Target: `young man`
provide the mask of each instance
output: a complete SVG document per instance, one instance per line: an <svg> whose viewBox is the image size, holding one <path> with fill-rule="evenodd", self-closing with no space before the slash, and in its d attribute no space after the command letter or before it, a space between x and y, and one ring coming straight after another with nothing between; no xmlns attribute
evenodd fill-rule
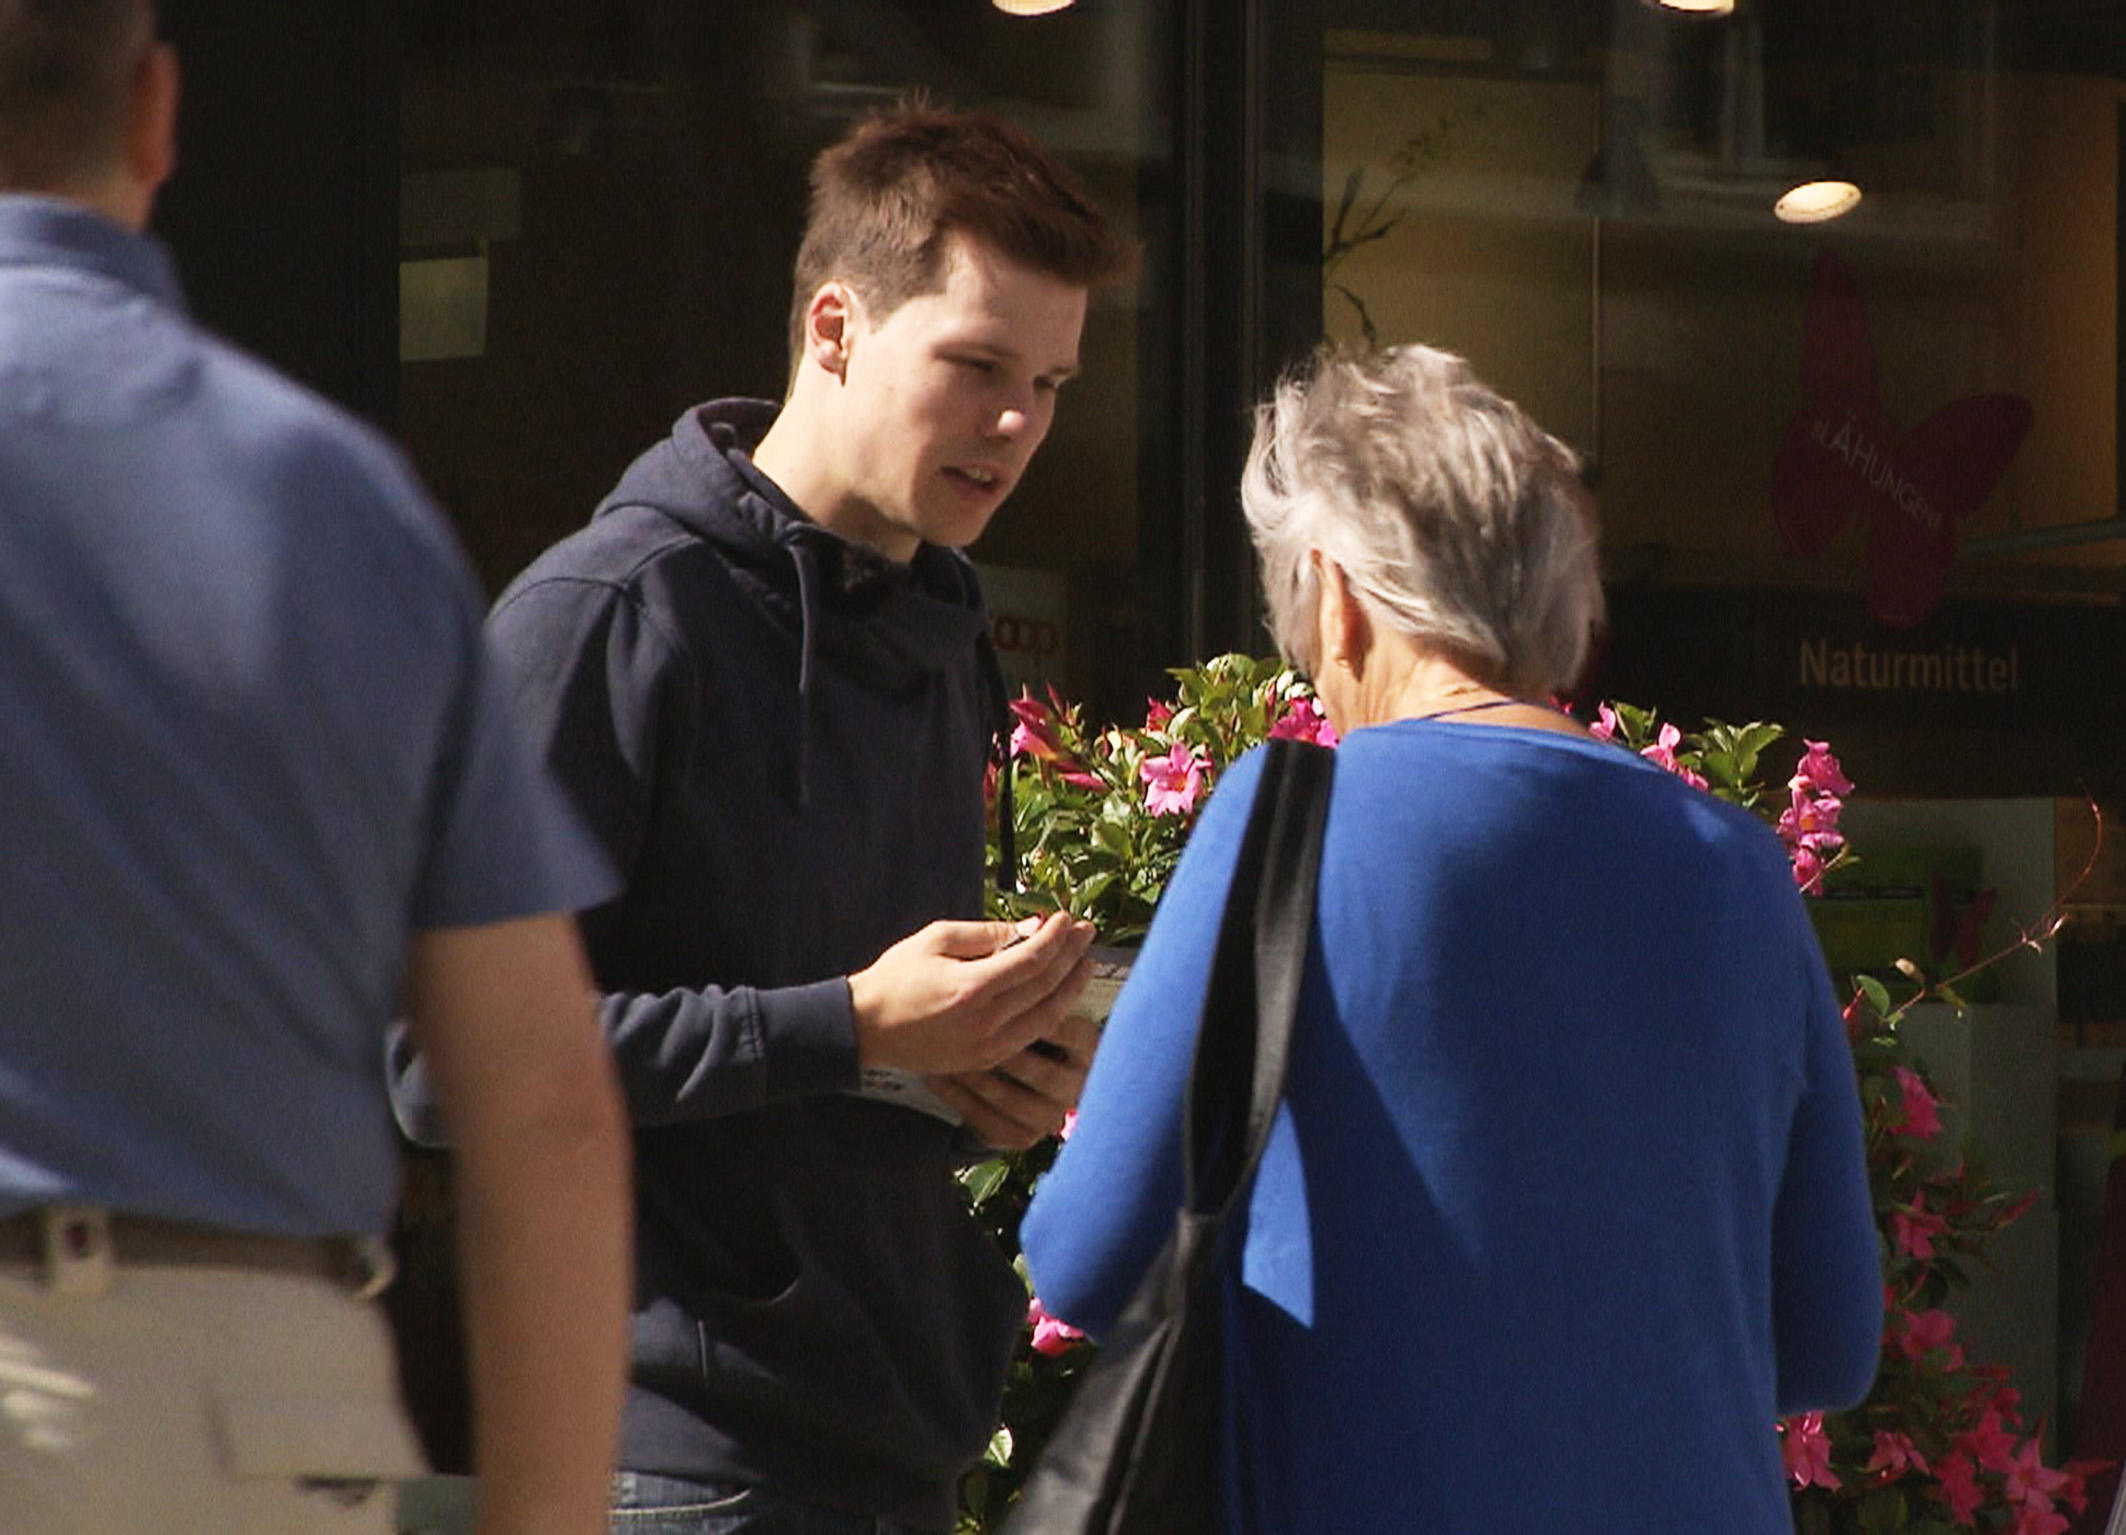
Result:
<svg viewBox="0 0 2126 1535"><path fill-rule="evenodd" d="M505 593L491 618L525 718L627 879L623 894L583 919L636 1132L639 1281L617 1508L670 1507L669 1530L949 1530L958 1478L984 1451L1027 1298L1022 1285L969 1214L951 1175L971 1142L1020 1147L1052 1131L1076 1096L1094 1041L1066 1012L1084 985L1090 928L1059 916L1017 927L982 920L984 779L1005 710L982 601L962 548L977 539L1037 450L1078 357L1088 289L1125 271L1131 255L1063 170L1026 134L995 118L908 107L868 121L819 159L792 307L792 375L784 401L722 400L695 408L629 469L588 527L548 552ZM870 1067L923 1076L966 1126L856 1093Z"/></svg>
<svg viewBox="0 0 2126 1535"><path fill-rule="evenodd" d="M602 1528L621 1389L626 1267L626 1144L612 1075L585 1002L588 974L568 911L611 890L611 877L517 739L480 635L477 590L446 530L397 456L363 427L190 324L168 258L142 231L174 156L177 74L148 0L0 0L0 719L0 799L8 825L0 900L0 1526L49 1534L390 1531L394 1478L418 1472L375 1291L398 1177L379 1059L386 1021L402 1008L431 1062L459 1145L484 1532L586 1532Z"/></svg>

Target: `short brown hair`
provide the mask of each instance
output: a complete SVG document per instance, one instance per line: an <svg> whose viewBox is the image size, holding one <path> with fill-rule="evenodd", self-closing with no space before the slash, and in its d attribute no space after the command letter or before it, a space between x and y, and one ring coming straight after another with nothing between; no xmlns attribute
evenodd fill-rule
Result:
<svg viewBox="0 0 2126 1535"><path fill-rule="evenodd" d="M1029 133L993 113L948 111L918 97L868 118L814 161L806 232L796 261L789 338L793 368L801 350L806 310L821 285L834 280L848 283L880 318L919 294L942 290L947 236L955 231L977 238L1019 265L1087 288L1126 276L1135 264L1135 250L1118 235L1072 174Z"/></svg>
<svg viewBox="0 0 2126 1535"><path fill-rule="evenodd" d="M155 32L154 0L0 0L0 187L37 191L54 190L95 178L112 168L121 154L131 77Z"/></svg>

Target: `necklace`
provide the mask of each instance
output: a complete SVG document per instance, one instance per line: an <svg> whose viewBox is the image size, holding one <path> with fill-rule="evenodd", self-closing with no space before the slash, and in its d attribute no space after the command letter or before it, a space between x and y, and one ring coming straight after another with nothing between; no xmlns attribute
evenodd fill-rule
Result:
<svg viewBox="0 0 2126 1535"><path fill-rule="evenodd" d="M1527 700L1511 697L1499 697L1467 705L1446 708L1404 717L1411 720L1441 719L1504 707L1522 705L1533 707L1544 707L1530 704Z"/></svg>

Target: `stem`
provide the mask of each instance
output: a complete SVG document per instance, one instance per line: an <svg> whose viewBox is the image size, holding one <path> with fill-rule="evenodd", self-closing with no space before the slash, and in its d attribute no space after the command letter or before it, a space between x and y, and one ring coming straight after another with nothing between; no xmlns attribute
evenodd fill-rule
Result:
<svg viewBox="0 0 2126 1535"><path fill-rule="evenodd" d="M1885 1027L1894 1027L1909 1009L2006 959L2023 948L2041 953L2044 945L2056 936L2067 920L2064 909L2093 875L2104 841L2104 817L2094 797L2085 797L2097 832L2087 862L2069 885L2029 925L2019 929L2017 939L1950 976L1928 983L1883 1020Z"/></svg>

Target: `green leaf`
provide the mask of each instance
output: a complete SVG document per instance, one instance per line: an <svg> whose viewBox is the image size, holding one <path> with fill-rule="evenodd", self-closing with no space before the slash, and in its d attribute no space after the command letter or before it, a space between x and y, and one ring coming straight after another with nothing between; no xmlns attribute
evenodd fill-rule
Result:
<svg viewBox="0 0 2126 1535"><path fill-rule="evenodd" d="M1902 1493L1893 1488L1879 1488L1870 1491L1862 1500L1859 1512L1860 1529L1868 1535L1899 1535L1907 1529L1905 1500Z"/></svg>
<svg viewBox="0 0 2126 1535"><path fill-rule="evenodd" d="M975 1207L980 1208L996 1195L1009 1179L1012 1171L1009 1161L1003 1158L994 1158L962 1170L958 1177Z"/></svg>

